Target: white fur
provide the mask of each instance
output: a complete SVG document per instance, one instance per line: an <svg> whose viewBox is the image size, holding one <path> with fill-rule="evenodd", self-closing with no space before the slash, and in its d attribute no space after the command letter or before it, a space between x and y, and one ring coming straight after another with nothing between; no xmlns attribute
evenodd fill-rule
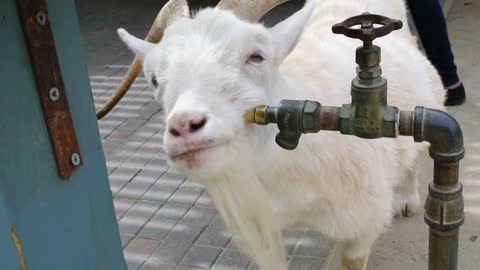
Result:
<svg viewBox="0 0 480 270"><path fill-rule="evenodd" d="M418 105L442 110L443 89L437 72L420 52L406 25L406 9L402 0L311 0L303 9L271 29L239 20L231 13L215 9L202 10L192 19L183 19L169 26L160 45L145 44L122 30L120 35L127 45L144 60L144 71L147 78L155 76L159 84L153 96L165 107L167 127L164 139L165 150L175 168L207 186L230 229L242 236L242 248L252 256L262 269L287 269L279 236L280 230L296 227L309 227L345 243L344 257L348 259L368 257L372 243L391 222L394 212L399 212L407 205L412 214L419 206L416 169L418 160L425 152L425 144L415 144L412 138L366 140L333 132L323 131L317 134L303 135L297 150L285 151L273 141L278 129L274 126L253 126L242 121L244 112L259 104L277 105L281 99L308 99L318 101L324 105L337 106L350 102L350 83L355 74L354 51L362 42L331 33L331 26L347 18L367 11L402 20L405 27L373 42L382 48L382 75L388 79L388 102L402 110L412 110ZM168 130L175 120L199 111L208 118L206 126L186 137L173 137ZM192 155L186 160L173 160L175 155L204 146L212 147ZM259 52L265 59L262 63L250 62L249 55Z"/></svg>

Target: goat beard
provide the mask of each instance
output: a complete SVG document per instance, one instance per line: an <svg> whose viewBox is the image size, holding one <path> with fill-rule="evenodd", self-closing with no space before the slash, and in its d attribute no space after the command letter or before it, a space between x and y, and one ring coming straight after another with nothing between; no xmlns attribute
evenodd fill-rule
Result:
<svg viewBox="0 0 480 270"><path fill-rule="evenodd" d="M230 231L234 234L238 236L238 245L242 251L249 255L256 263L260 270L287 270L287 263L282 234L280 226L273 211L272 203L264 187L257 176L249 166L255 166L254 162L249 163L245 160L237 163L235 169L224 173L222 177L217 177L204 182L217 208ZM243 164L242 168L238 163Z"/></svg>

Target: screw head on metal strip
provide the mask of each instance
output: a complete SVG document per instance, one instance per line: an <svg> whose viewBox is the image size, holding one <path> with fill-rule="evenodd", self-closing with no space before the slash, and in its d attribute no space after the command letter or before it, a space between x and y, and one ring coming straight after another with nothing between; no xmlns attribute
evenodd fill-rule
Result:
<svg viewBox="0 0 480 270"><path fill-rule="evenodd" d="M76 166L80 165L81 159L79 154L78 153L74 153L71 155L71 159L70 159L72 164L75 166Z"/></svg>
<svg viewBox="0 0 480 270"><path fill-rule="evenodd" d="M57 101L60 97L60 93L58 89L59 88L54 87L50 89L49 93L49 97L51 101Z"/></svg>
<svg viewBox="0 0 480 270"><path fill-rule="evenodd" d="M35 18L36 18L36 22L40 25L42 25L42 26L46 24L47 16L45 12L46 11L41 10L37 12Z"/></svg>

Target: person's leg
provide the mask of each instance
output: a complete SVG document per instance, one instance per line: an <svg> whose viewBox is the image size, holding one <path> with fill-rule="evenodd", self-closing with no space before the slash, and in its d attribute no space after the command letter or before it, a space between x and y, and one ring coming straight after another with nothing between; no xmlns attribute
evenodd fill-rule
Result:
<svg viewBox="0 0 480 270"><path fill-rule="evenodd" d="M439 73L447 93L445 105L457 105L462 104L465 100L465 91L457 73L457 68L454 62L454 57L449 40L445 18L439 0L407 0L409 8L427 57L435 67Z"/></svg>

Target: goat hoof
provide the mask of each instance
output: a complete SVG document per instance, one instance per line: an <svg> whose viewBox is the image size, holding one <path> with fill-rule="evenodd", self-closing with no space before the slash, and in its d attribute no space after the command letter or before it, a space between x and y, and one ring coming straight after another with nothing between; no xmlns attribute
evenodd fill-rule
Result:
<svg viewBox="0 0 480 270"><path fill-rule="evenodd" d="M347 258L343 258L342 260L343 270L365 270L367 265L367 257L362 257L360 258L353 259Z"/></svg>
<svg viewBox="0 0 480 270"><path fill-rule="evenodd" d="M400 204L398 208L396 210L395 208L394 217L398 218L399 217L407 217L405 218L411 217L417 214L420 207L420 204L418 203L412 202L408 202L406 203Z"/></svg>

